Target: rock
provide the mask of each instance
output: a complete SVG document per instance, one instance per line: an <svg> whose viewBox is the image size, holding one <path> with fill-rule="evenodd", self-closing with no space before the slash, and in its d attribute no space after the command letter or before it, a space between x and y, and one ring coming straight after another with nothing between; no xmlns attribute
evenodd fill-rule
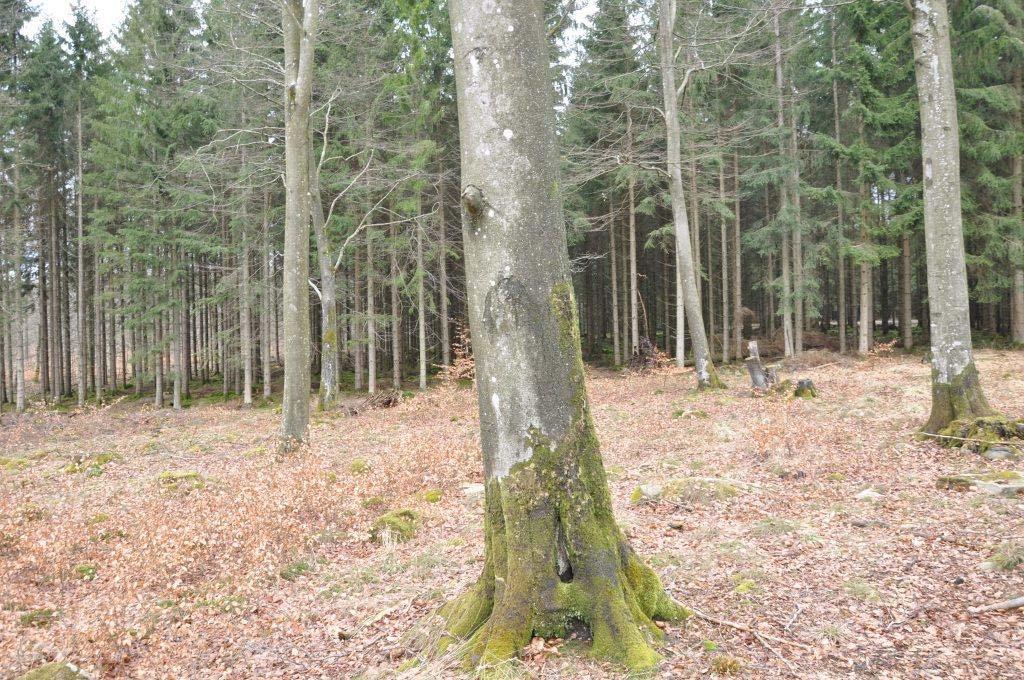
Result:
<svg viewBox="0 0 1024 680"><path fill-rule="evenodd" d="M655 503L662 497L664 489L661 485L650 483L642 484L636 487L631 495L630 499L632 504Z"/></svg>
<svg viewBox="0 0 1024 680"><path fill-rule="evenodd" d="M1018 456L1016 449L1007 445L1001 444L995 444L984 450L981 455L985 458L991 461L1010 460L1015 460Z"/></svg>
<svg viewBox="0 0 1024 680"><path fill-rule="evenodd" d="M55 662L46 664L27 673L19 677L17 680L88 680L88 676L84 674L76 667L67 663L59 663Z"/></svg>
<svg viewBox="0 0 1024 680"><path fill-rule="evenodd" d="M462 486L462 493L468 498L474 499L483 496L485 491L485 486L481 483L464 483Z"/></svg>
<svg viewBox="0 0 1024 680"><path fill-rule="evenodd" d="M995 496L1010 498L1024 495L1024 475L1014 471L999 471L986 473L964 473L941 476L936 483L937 488L945 490L969 490L980 491Z"/></svg>
<svg viewBox="0 0 1024 680"><path fill-rule="evenodd" d="M869 487L855 495L856 500L872 502L880 500L884 495Z"/></svg>

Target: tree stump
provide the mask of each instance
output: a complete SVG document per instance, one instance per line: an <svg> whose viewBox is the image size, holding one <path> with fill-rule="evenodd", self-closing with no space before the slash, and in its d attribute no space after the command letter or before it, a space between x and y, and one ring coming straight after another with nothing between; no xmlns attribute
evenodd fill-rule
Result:
<svg viewBox="0 0 1024 680"><path fill-rule="evenodd" d="M811 379L799 379L794 393L794 397L805 398L813 398L817 396L817 392Z"/></svg>
<svg viewBox="0 0 1024 680"><path fill-rule="evenodd" d="M778 381L777 375L774 369L766 369L761 362L757 341L750 341L748 344L748 351L749 355L745 362L751 381L753 390L758 393L768 392Z"/></svg>

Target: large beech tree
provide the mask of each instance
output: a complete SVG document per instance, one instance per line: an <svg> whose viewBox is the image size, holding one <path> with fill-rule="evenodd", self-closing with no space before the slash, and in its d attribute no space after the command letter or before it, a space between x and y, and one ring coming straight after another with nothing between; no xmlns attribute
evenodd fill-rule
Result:
<svg viewBox="0 0 1024 680"><path fill-rule="evenodd" d="M512 658L535 635L564 637L569 621L582 619L592 630L594 653L637 669L653 667L660 658L650 645L662 634L652 618L679 619L685 610L668 596L656 574L639 560L617 526L586 393L575 299L571 281L558 168L558 154L543 0L453 0L451 10L462 153L463 227L470 324L475 355L485 476L485 566L476 586L441 610L451 639L468 639L467 653L471 663L488 667Z"/></svg>
<svg viewBox="0 0 1024 680"><path fill-rule="evenodd" d="M306 439L309 419L310 342L309 302L307 288L309 265L310 200L309 145L310 108L312 89L314 48L318 17L318 0L282 0L282 24L284 36L285 150L286 169L285 176L285 228L283 289L284 297L284 361L285 369L281 442L284 449L291 448Z"/></svg>
<svg viewBox="0 0 1024 680"><path fill-rule="evenodd" d="M921 143L924 192L924 221L926 245L928 292L931 326L932 374L932 411L923 431L935 434L953 421L989 415L993 413L983 393L973 358L968 290L963 234L960 177L960 147L946 0L906 0L912 14L912 37L922 133Z"/></svg>

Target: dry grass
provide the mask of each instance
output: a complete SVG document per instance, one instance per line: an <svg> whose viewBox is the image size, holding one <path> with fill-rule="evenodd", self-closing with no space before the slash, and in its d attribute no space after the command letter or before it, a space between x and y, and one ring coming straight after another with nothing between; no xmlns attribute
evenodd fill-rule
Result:
<svg viewBox="0 0 1024 680"><path fill-rule="evenodd" d="M415 397L389 410L315 416L310 450L279 461L273 454L278 415L271 409L244 411L229 402L176 413L127 404L81 413L35 413L16 422L5 415L0 439L0 554L0 678L10 678L48 659L67 658L98 676L144 678L264 678L375 677L396 675L405 657L402 637L441 602L470 585L482 566L481 507L462 493L462 484L482 481L473 392L451 388ZM742 369L725 370L730 390L697 395L691 371L669 370L637 378L594 372L589 389L620 521L640 554L650 560L676 597L712 616L750 626L759 636L699 619L668 630L663 677L688 677L734 672L744 677L907 676L1011 677L1024 663L1024 635L1019 612L971 617L966 608L1024 593L1024 570L979 570L996 546L1020 539L1024 509L1020 500L934 489L940 473L1012 468L912 438L913 429L928 415L928 367L915 357L883 357L802 368L791 377L813 377L818 399L751 398ZM691 504L629 505L629 495L639 482L662 482L690 474L753 483L757 490ZM981 352L978 364L993 405L1018 415L1024 400L1020 352ZM619 677L617 669L542 646L523 660L523 671L544 678ZM387 512L408 508L418 513L417 534L407 543L369 541L372 522ZM416 671L419 677L449 677L456 673L447 663ZM874 504L855 500L855 493L869 486L884 493ZM707 418L673 417L697 409ZM101 473L84 473L101 459Z"/></svg>

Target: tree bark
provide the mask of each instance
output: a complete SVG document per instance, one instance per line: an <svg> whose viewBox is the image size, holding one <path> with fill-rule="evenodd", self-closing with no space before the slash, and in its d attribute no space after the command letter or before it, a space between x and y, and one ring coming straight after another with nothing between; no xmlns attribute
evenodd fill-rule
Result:
<svg viewBox="0 0 1024 680"><path fill-rule="evenodd" d="M921 113L925 235L932 353L932 411L923 431L935 434L954 420L993 414L984 395L973 357L961 208L959 136L946 0L907 0L912 3L911 14L916 80Z"/></svg>
<svg viewBox="0 0 1024 680"><path fill-rule="evenodd" d="M367 391L371 394L376 393L376 340L375 305L375 288L373 254L373 231L367 227L366 234L366 318L367 340Z"/></svg>
<svg viewBox="0 0 1024 680"><path fill-rule="evenodd" d="M485 479L485 564L476 586L442 610L449 636L440 645L467 637L466 653L471 664L489 667L508 661L535 636L565 636L570 619L585 620L593 633L593 655L618 661L635 670L651 670L660 660L650 643L663 635L651 618L679 618L684 610L667 595L655 573L642 564L613 520L611 499L588 406L578 324L565 237L543 0L452 0L451 11L462 149L463 220L469 311L476 365Z"/></svg>
<svg viewBox="0 0 1024 680"><path fill-rule="evenodd" d="M310 126L309 148L310 215L317 245L317 256L320 276L321 342L320 365L319 408L323 410L331 408L337 400L340 374L339 359L337 300L337 280L334 266L335 259L327 232L326 220L321 199L319 169L313 145L313 130Z"/></svg>
<svg viewBox="0 0 1024 680"><path fill-rule="evenodd" d="M438 174L438 255L439 305L439 315L441 351L441 364L448 367L451 363L450 317L449 313L447 259L447 225L445 211L445 174L442 166Z"/></svg>
<svg viewBox="0 0 1024 680"><path fill-rule="evenodd" d="M1011 300L1011 336L1014 343L1024 344L1024 154L1019 153L1014 155L1012 162L1012 190L1017 236L1011 242L1011 256L1013 264L1013 274ZM1014 115L1014 127L1020 134L1024 129L1024 76L1018 67L1014 72L1014 87L1019 103Z"/></svg>
<svg viewBox="0 0 1024 680"><path fill-rule="evenodd" d="M729 263L728 228L726 215L722 214L720 218L721 268L722 331L722 364L727 364L730 359L729 292ZM719 199L722 205L726 205L725 161L723 155L719 164Z"/></svg>
<svg viewBox="0 0 1024 680"><path fill-rule="evenodd" d="M691 346L694 354L694 365L699 389L723 386L714 365L704 326L699 294L696 281L698 274L694 265L685 193L683 188L678 99L675 74L675 54L673 44L673 34L676 18L676 0L661 0L659 7L658 49L659 50L667 144L667 171L670 178L670 188L675 236L677 274L682 278L683 298L687 320L690 327Z"/></svg>
<svg viewBox="0 0 1024 680"><path fill-rule="evenodd" d="M282 26L284 35L286 190L284 273L285 382L283 396L281 446L283 450L291 450L306 440L308 435L310 378L310 334L308 285L310 212L309 159L309 133L314 51L318 16L317 0L282 0Z"/></svg>
<svg viewBox="0 0 1024 680"><path fill-rule="evenodd" d="M251 249L249 243L248 212L246 205L247 195L243 199L240 213L242 226L241 243L241 263L239 279L239 298L240 348L243 370L243 405L248 406L252 405L253 372L251 327L250 262Z"/></svg>
<svg viewBox="0 0 1024 680"><path fill-rule="evenodd" d="M416 220L416 266L417 288L417 313L419 390L427 390L427 340L426 317L426 296L425 285L426 273L424 267L424 250L423 246L424 232L422 221L422 216ZM422 193L420 193L420 214L422 214Z"/></svg>
<svg viewBox="0 0 1024 680"><path fill-rule="evenodd" d="M630 320L630 341L629 354L635 354L638 350L640 341L639 324L639 298L637 248L635 178L630 172L627 189L628 211L629 282ZM632 126L632 111L627 108L627 159L632 162L633 135Z"/></svg>
<svg viewBox="0 0 1024 680"><path fill-rule="evenodd" d="M271 335L271 316L273 308L271 297L274 293L272 273L273 265L273 257L271 251L269 233L270 226L269 205L269 189L265 188L263 196L261 259L261 284L260 340L263 398L269 398L272 393Z"/></svg>
<svg viewBox="0 0 1024 680"><path fill-rule="evenodd" d="M790 225L786 223L792 219L787 179L782 181L779 186L780 200L778 218L782 235L781 258L781 289L780 298L783 327L784 355L788 357L795 353L793 314L792 279L790 264ZM775 81L777 101L777 127L779 135L779 150L780 158L787 159L786 138L782 44L780 17L781 9L777 8L773 11Z"/></svg>
<svg viewBox="0 0 1024 680"><path fill-rule="evenodd" d="M911 305L912 307L911 274L912 261L911 252L911 241L909 232L905 232L902 236L901 243L902 248L900 293L901 305L899 322L904 349L910 350L913 346L912 319Z"/></svg>
<svg viewBox="0 0 1024 680"><path fill-rule="evenodd" d="M402 336L401 329L402 315L399 285L399 269L397 251L397 226L393 223L390 227L390 246L389 250L390 268L390 305L392 348L392 382L394 388L400 390L402 385Z"/></svg>
<svg viewBox="0 0 1024 680"><path fill-rule="evenodd" d="M612 325L613 355L614 367L622 365L622 347L620 341L619 294L618 285L618 265L617 248L615 235L616 229L616 217L612 202L610 202L609 210L610 216L608 229L609 233L610 275L612 306Z"/></svg>
<svg viewBox="0 0 1024 680"><path fill-rule="evenodd" d="M835 160L835 186L837 194L837 244L836 248L837 268L837 301L838 311L837 316L839 340L839 352L844 355L847 350L847 313L846 304L847 284L846 277L845 229L842 167L842 157L837 153ZM832 82L833 123L836 144L842 146L841 136L838 80L833 75ZM835 13L833 13L830 24L831 58L832 68L836 69L838 64L836 42Z"/></svg>
<svg viewBox="0 0 1024 680"><path fill-rule="evenodd" d="M733 330L734 356L738 359L742 359L743 323L742 284L741 218L740 172L739 153L734 151L733 156L734 198L734 220L732 253L733 257Z"/></svg>

